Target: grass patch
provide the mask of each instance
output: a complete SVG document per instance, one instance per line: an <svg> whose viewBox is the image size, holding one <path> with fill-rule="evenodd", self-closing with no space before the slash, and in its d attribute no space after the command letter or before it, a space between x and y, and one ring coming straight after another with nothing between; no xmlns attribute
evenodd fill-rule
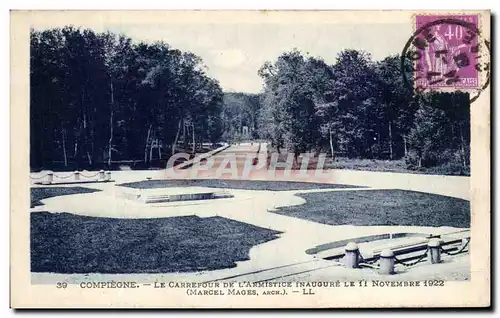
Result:
<svg viewBox="0 0 500 318"><path fill-rule="evenodd" d="M373 226L378 225L425 226L449 226L463 228L470 228L470 202L466 200L432 194L401 190L373 190L371 191L358 191L324 192L300 194L307 202L302 205L279 208L275 213L291 216L325 224L338 225Z"/></svg>
<svg viewBox="0 0 500 318"><path fill-rule="evenodd" d="M201 187L222 188L253 190L262 190L279 191L296 190L319 189L346 188L362 188L364 187L339 184L328 184L304 182L271 181L230 180L202 179L181 179L179 180L151 180L120 184L120 186L143 189L178 187L188 187L197 186Z"/></svg>
<svg viewBox="0 0 500 318"><path fill-rule="evenodd" d="M44 204L40 200L58 196L78 194L87 193L91 193L96 192L102 190L80 187L34 187L30 189L31 204L31 208L42 205Z"/></svg>
<svg viewBox="0 0 500 318"><path fill-rule="evenodd" d="M349 158L337 157L334 161L330 160L324 165L329 169L346 169L351 170L374 171L389 172L414 173L418 173L407 168L404 159L396 160L387 160L365 159L361 159Z"/></svg>
<svg viewBox="0 0 500 318"><path fill-rule="evenodd" d="M275 239L280 232L274 231L219 217L201 218L194 216L148 219L121 219L80 216L67 213L55 213L41 212L31 214L31 272L81 273L159 273L210 270L236 267L235 262L248 260L250 247Z"/></svg>
<svg viewBox="0 0 500 318"><path fill-rule="evenodd" d="M420 174L445 175L462 176L470 176L470 167L463 168L459 165L451 163L430 167L409 167L404 158L391 160L375 159L368 159L352 158L337 156L333 159L328 155L322 166L324 170L339 169L365 171L386 172ZM318 165L318 157L309 157L307 163L307 169L312 170L316 169ZM277 162L287 162L288 152L281 152L278 156ZM267 167L269 168L271 164L271 154L278 152L274 149L268 147ZM296 170L300 169L302 165L302 158L298 157L296 162L294 162L291 169ZM276 170L282 170L285 168L276 168Z"/></svg>
<svg viewBox="0 0 500 318"><path fill-rule="evenodd" d="M338 157L333 161L328 159L325 163L325 169L342 169L368 171L391 172L402 173L423 174L446 175L470 176L470 168L465 169L450 164L431 167L424 167L412 169L408 167L404 159L392 160L361 159L359 159Z"/></svg>

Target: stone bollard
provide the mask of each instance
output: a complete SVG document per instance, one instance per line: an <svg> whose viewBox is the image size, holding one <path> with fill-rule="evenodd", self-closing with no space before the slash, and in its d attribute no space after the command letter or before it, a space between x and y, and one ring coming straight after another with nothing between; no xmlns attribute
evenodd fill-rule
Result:
<svg viewBox="0 0 500 318"><path fill-rule="evenodd" d="M47 175L47 180L48 184L54 183L53 182L53 172L48 172Z"/></svg>
<svg viewBox="0 0 500 318"><path fill-rule="evenodd" d="M74 180L76 181L80 180L80 175L79 171L74 171Z"/></svg>
<svg viewBox="0 0 500 318"><path fill-rule="evenodd" d="M385 275L389 275L394 274L394 266L395 264L394 253L389 249L388 249L381 251L379 265L380 263L379 273Z"/></svg>
<svg viewBox="0 0 500 318"><path fill-rule="evenodd" d="M442 262L441 261L441 241L438 239L431 239L428 243L428 261L430 264L434 264Z"/></svg>
<svg viewBox="0 0 500 318"><path fill-rule="evenodd" d="M110 181L111 179L111 173L110 171L106 171L105 174L105 181Z"/></svg>
<svg viewBox="0 0 500 318"><path fill-rule="evenodd" d="M458 248L461 250L463 249L463 251L467 250L470 254L471 245L470 242L470 238L463 238L461 244L462 245ZM468 244L468 245L466 248L465 246Z"/></svg>
<svg viewBox="0 0 500 318"><path fill-rule="evenodd" d="M357 244L353 242L351 242L346 245L345 250L345 255L344 260L346 268L357 268L359 265L359 250Z"/></svg>
<svg viewBox="0 0 500 318"><path fill-rule="evenodd" d="M105 176L105 174L104 170L100 170L99 173L99 180L104 180Z"/></svg>

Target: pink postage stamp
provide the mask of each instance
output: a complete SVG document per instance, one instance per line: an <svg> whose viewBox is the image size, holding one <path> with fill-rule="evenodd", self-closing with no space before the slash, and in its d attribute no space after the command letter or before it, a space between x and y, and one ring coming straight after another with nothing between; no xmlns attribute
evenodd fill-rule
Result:
<svg viewBox="0 0 500 318"><path fill-rule="evenodd" d="M484 83L483 75L489 72L489 64L481 63L481 56L489 53L489 47L487 42L481 40L478 15L423 15L415 15L415 32L405 48L405 57L413 62L413 87L418 92L437 90L479 90Z"/></svg>

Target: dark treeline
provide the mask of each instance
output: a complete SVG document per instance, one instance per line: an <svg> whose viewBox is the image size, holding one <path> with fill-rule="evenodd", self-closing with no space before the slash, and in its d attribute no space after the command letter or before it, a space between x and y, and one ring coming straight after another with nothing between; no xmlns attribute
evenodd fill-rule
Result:
<svg viewBox="0 0 500 318"><path fill-rule="evenodd" d="M296 50L282 54L274 63L266 62L258 72L264 81L264 91L261 98L262 103L259 121L259 137L269 139L276 150L286 149L295 153L324 151L330 153L332 158L339 157L393 160L405 158L408 167L414 169L429 167L446 166L445 173L467 174L469 169L470 136L469 95L464 93L438 93L414 96L404 84L400 69L400 56L390 56L381 61L373 61L368 53L354 50L344 50L338 56L334 65L327 65L323 60L305 55Z"/></svg>
<svg viewBox="0 0 500 318"><path fill-rule="evenodd" d="M269 140L274 149L295 152L328 152L333 159L339 157L393 160L404 158L410 169L445 166L444 173L467 174L469 169L470 137L469 97L465 93L413 95L403 83L399 56L390 56L381 61L373 61L368 53L354 50L343 50L333 65L295 50L284 53L274 62L266 62L258 72L265 84L262 94L223 93L218 82L206 76L203 61L191 52L182 52L160 41L152 44L134 43L128 37L107 32L97 33L91 30L66 27L41 31L31 30L30 103L30 156L32 169L62 169L108 167L119 161L138 161L145 168L157 162L161 167L171 154L180 151L192 153L202 151L206 143L241 141L245 138ZM249 135L243 135L244 126Z"/></svg>
<svg viewBox="0 0 500 318"><path fill-rule="evenodd" d="M203 142L217 142L223 133L222 112L223 93L217 81L206 76L204 72L205 67L199 57L190 52L182 52L161 41L153 44L133 43L128 37L111 33L97 33L91 30L67 27L40 31L31 30L30 93L31 165L33 169L73 166L78 168L108 165L117 160L140 160L147 164L154 160L165 158L181 149L191 152L199 150Z"/></svg>

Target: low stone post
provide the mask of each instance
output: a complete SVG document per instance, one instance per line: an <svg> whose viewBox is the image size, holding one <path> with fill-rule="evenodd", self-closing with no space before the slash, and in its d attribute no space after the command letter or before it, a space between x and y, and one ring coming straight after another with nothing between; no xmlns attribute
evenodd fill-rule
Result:
<svg viewBox="0 0 500 318"><path fill-rule="evenodd" d="M53 183L53 172L48 172L47 175L47 183L49 184Z"/></svg>
<svg viewBox="0 0 500 318"><path fill-rule="evenodd" d="M394 254L392 250L388 249L381 251L379 265L380 263L379 273L385 275L389 275L394 274L394 267L395 263Z"/></svg>
<svg viewBox="0 0 500 318"><path fill-rule="evenodd" d="M471 247L470 238L463 238L461 244L462 245L458 248L461 250L463 249L463 251L467 250L470 254ZM468 244L468 245L466 248L465 246Z"/></svg>
<svg viewBox="0 0 500 318"><path fill-rule="evenodd" d="M99 180L104 180L105 176L105 174L104 170L100 170L99 173Z"/></svg>
<svg viewBox="0 0 500 318"><path fill-rule="evenodd" d="M467 238L462 238L461 243L460 249L464 247L469 241L469 239Z"/></svg>
<svg viewBox="0 0 500 318"><path fill-rule="evenodd" d="M345 255L344 260L346 268L358 268L359 264L359 249L356 243L352 242L351 242L346 245L345 250Z"/></svg>
<svg viewBox="0 0 500 318"><path fill-rule="evenodd" d="M105 174L105 181L110 181L111 179L111 173L110 171L106 171Z"/></svg>
<svg viewBox="0 0 500 318"><path fill-rule="evenodd" d="M80 180L80 175L79 171L74 171L74 180L76 181Z"/></svg>
<svg viewBox="0 0 500 318"><path fill-rule="evenodd" d="M430 264L434 264L442 262L441 261L441 241L438 239L431 239L428 243L428 261Z"/></svg>

